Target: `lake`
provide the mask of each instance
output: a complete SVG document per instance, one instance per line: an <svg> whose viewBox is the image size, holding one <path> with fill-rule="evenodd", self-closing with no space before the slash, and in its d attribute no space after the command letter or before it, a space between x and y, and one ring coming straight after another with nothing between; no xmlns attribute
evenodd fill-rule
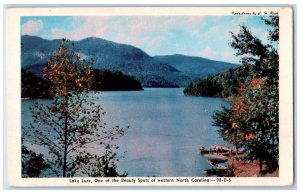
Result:
<svg viewBox="0 0 300 194"><path fill-rule="evenodd" d="M199 149L202 145L207 147L216 144L226 144L217 133L216 128L212 125L213 121L211 117L215 111L221 109L221 105L227 105L226 101L220 98L200 97L183 96L183 88L145 88L145 91L130 91L96 92L91 94L95 99L96 103L100 103L106 113L104 120L110 126L131 126L126 131L126 135L118 140L119 150L123 157L118 164L118 171L122 172L126 171L130 177L165 176L163 177L174 176L178 177L183 176L189 177L203 176L203 170L210 167L205 160L199 153ZM22 126L30 121L30 117L29 108L33 101L29 102L22 102Z"/></svg>

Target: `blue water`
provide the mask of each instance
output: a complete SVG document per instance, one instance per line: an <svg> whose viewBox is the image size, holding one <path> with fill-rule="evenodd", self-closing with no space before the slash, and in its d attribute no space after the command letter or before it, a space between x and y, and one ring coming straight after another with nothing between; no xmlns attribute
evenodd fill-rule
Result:
<svg viewBox="0 0 300 194"><path fill-rule="evenodd" d="M118 171L122 172L126 171L130 177L135 177L140 176L144 177L149 176L203 176L203 169L211 168L199 153L200 146L209 146L215 144L226 144L219 136L214 126L212 126L213 121L211 117L216 110L220 109L222 105L226 105L228 103L221 98L198 97L193 97L183 96L183 88L172 88L168 89L156 88L147 88L143 91L101 92L91 93L97 103L101 104L106 114L104 118L105 122L110 126L131 126L126 130L126 134L117 142L120 147L119 153L124 157L118 162ZM28 110L33 101L22 104L22 124L24 125L30 121L30 114Z"/></svg>

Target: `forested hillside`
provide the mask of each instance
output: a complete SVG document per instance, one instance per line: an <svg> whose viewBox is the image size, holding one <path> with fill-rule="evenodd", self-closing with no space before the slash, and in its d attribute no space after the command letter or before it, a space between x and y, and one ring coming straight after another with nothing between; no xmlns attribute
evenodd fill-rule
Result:
<svg viewBox="0 0 300 194"><path fill-rule="evenodd" d="M241 66L235 69L191 83L185 88L184 92L186 95L230 97L229 100L231 107L223 107L222 111L217 111L214 115L214 125L218 127L218 132L224 139L238 148L242 148L247 155L249 161L258 161L261 176L265 172L264 168L271 172L279 167L279 90L278 86L279 80L279 56L277 51L279 39L279 16L273 16L267 19L264 17L262 21L271 29L268 32L268 43L264 45L263 41L253 35L251 31L244 25L240 25L240 31L236 34L232 33L231 47L236 50L236 55L242 57Z"/></svg>
<svg viewBox="0 0 300 194"><path fill-rule="evenodd" d="M143 89L141 83L131 76L121 73L123 72L117 71L102 70L94 69L92 75L91 90L98 91L117 91L141 90ZM29 70L22 68L21 73L21 78L22 90L21 94L22 98L44 99L48 99L53 97L49 91L51 84L49 80L42 77L38 76L33 72Z"/></svg>

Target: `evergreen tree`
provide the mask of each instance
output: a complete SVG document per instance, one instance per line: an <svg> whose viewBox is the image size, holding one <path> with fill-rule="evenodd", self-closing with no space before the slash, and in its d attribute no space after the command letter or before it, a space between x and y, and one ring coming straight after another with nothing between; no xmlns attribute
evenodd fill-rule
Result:
<svg viewBox="0 0 300 194"><path fill-rule="evenodd" d="M262 20L273 29L269 31L269 44L263 44L261 40L254 36L246 26L242 25L238 35L232 34L233 40L230 45L237 51L236 56L242 56L242 65L238 70L238 74L241 78L237 94L232 96L232 105L230 109L224 109L216 113L214 117L215 125L219 127L219 132L225 140L231 139L234 144L243 147L248 156L248 159L259 161L260 173L263 174L263 164L266 164L270 171L278 168L279 152L279 92L278 88L279 70L279 59L277 50L277 46L279 39L279 20L278 16L273 16L269 19Z"/></svg>

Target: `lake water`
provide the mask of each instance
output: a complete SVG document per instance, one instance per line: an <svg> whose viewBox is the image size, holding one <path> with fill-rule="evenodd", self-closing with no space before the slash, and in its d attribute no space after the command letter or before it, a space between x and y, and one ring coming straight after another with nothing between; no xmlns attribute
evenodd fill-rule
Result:
<svg viewBox="0 0 300 194"><path fill-rule="evenodd" d="M143 91L101 92L92 94L95 98L96 102L101 104L106 114L104 120L111 126L131 126L126 131L126 135L117 141L120 148L120 153L126 152L118 164L118 171L121 172L127 171L129 177L164 176L164 177L173 176L185 176L189 177L194 176L203 176L203 169L211 168L200 154L198 149L202 146L210 146L214 144L226 144L220 137L212 125L213 121L211 117L215 111L220 109L222 105L226 105L228 103L221 98L198 97L192 97L184 96L182 88L147 88ZM24 125L30 121L30 114L28 110L31 103L22 103L22 124Z"/></svg>

